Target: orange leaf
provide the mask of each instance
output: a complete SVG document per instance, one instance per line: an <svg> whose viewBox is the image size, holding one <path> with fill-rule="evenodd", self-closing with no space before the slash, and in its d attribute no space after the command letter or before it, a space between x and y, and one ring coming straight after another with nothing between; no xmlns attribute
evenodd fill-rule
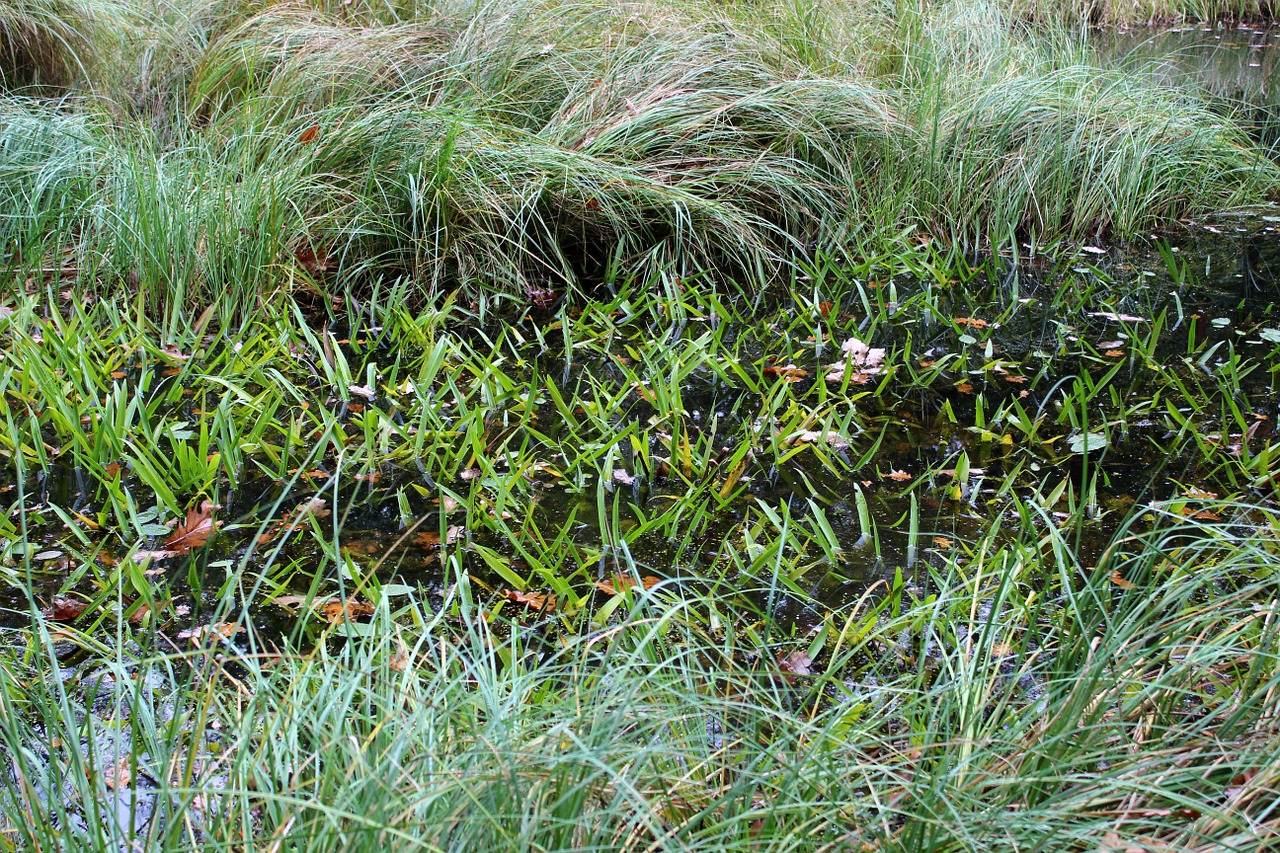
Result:
<svg viewBox="0 0 1280 853"><path fill-rule="evenodd" d="M184 555L196 548L204 546L217 528L211 513L218 507L205 499L198 508L189 509L185 520L164 543L164 549L176 556Z"/></svg>
<svg viewBox="0 0 1280 853"><path fill-rule="evenodd" d="M808 376L808 371L797 367L794 363L779 366L775 365L770 365L763 368L764 375L781 378L789 382L794 382L799 381Z"/></svg>
<svg viewBox="0 0 1280 853"><path fill-rule="evenodd" d="M548 593L526 592L511 590L502 590L498 592L508 600L518 604L522 604L540 611L552 609L556 606L556 597Z"/></svg>
<svg viewBox="0 0 1280 853"><path fill-rule="evenodd" d="M299 142L303 144L308 144L314 142L318 137L320 132L320 128L318 124L314 124L304 130L299 136Z"/></svg>
<svg viewBox="0 0 1280 853"><path fill-rule="evenodd" d="M87 608L87 603L76 599L64 598L55 598L48 607L42 612L45 617L54 621L65 622L75 621Z"/></svg>
<svg viewBox="0 0 1280 853"><path fill-rule="evenodd" d="M620 591L624 591L637 585L635 579L628 575L616 574L609 580L602 580L595 583L594 587L609 595L615 595ZM653 576L643 576L639 583L647 590L660 583L660 579Z"/></svg>
<svg viewBox="0 0 1280 853"><path fill-rule="evenodd" d="M371 615L374 611L374 606L367 602L363 602L353 599L344 600L332 598L316 606L320 613L332 624L340 624L344 621L352 620L358 616Z"/></svg>

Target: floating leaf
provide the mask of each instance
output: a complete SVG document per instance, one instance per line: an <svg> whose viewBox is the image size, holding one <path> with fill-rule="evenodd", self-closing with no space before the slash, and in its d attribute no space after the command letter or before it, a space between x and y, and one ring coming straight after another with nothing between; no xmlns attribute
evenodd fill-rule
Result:
<svg viewBox="0 0 1280 853"><path fill-rule="evenodd" d="M788 364L784 365L772 365L766 366L763 370L764 375L774 377L780 378L788 382L798 382L805 378L809 375L808 371L798 367L794 364Z"/></svg>
<svg viewBox="0 0 1280 853"><path fill-rule="evenodd" d="M632 576L621 574L614 574L611 580L602 580L595 583L594 587L608 595L613 595L636 586L637 582ZM643 576L640 580L640 584L646 590L650 589L660 583L660 579L653 576Z"/></svg>
<svg viewBox="0 0 1280 853"><path fill-rule="evenodd" d="M1079 433L1068 438L1068 446L1071 453L1081 454L1104 449L1108 446L1108 440L1106 435L1098 433Z"/></svg>
<svg viewBox="0 0 1280 853"><path fill-rule="evenodd" d="M1089 316L1101 318L1116 322L1143 323L1148 322L1146 319L1138 316L1120 313L1106 312L1091 312Z"/></svg>
<svg viewBox="0 0 1280 853"><path fill-rule="evenodd" d="M849 338L843 343L841 348L845 355L849 364L867 371L874 371L881 366L885 358L886 350L882 348L872 348L856 338Z"/></svg>
<svg viewBox="0 0 1280 853"><path fill-rule="evenodd" d="M336 598L331 598L319 604L316 608L323 617L333 624L338 624L356 617L371 615L374 611L374 606L370 603L352 599L343 600Z"/></svg>
<svg viewBox="0 0 1280 853"><path fill-rule="evenodd" d="M53 600L48 608L41 612L45 617L53 621L64 622L74 621L87 609L88 603L74 598L59 597Z"/></svg>
<svg viewBox="0 0 1280 853"><path fill-rule="evenodd" d="M787 683L795 683L798 677L811 675L812 660L806 651L797 650L784 658L779 662L779 666Z"/></svg>
<svg viewBox="0 0 1280 853"><path fill-rule="evenodd" d="M889 479L901 482L912 480L912 475L904 471L896 469L892 469L886 476Z"/></svg>
<svg viewBox="0 0 1280 853"><path fill-rule="evenodd" d="M500 590L499 594L512 602L525 605L539 611L553 609L556 604L556 597L550 593L525 592L513 590Z"/></svg>
<svg viewBox="0 0 1280 853"><path fill-rule="evenodd" d="M636 476L627 472L625 469L619 468L612 471L612 475L615 482L624 485L634 485L636 481Z"/></svg>
<svg viewBox="0 0 1280 853"><path fill-rule="evenodd" d="M219 507L206 500L197 508L189 509L185 520L180 523L166 541L161 549L152 551L140 551L135 554L135 559L154 559L159 560L187 555L193 550L204 546L218 527L212 517L213 511Z"/></svg>

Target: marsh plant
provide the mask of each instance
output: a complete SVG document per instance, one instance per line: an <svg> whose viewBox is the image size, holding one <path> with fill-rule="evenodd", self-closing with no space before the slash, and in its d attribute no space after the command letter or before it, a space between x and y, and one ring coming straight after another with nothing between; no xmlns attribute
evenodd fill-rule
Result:
<svg viewBox="0 0 1280 853"><path fill-rule="evenodd" d="M1 845L9 849L1034 850L1265 850L1278 839L1275 400L1280 334L1272 305L1213 280L1191 244L1107 252L1158 223L1267 203L1280 173L1228 112L1140 70L1102 69L1059 23L1131 14L976 2L193 2L0 0L0 586Z"/></svg>
<svg viewBox="0 0 1280 853"><path fill-rule="evenodd" d="M301 4L80 7L9 6L13 32L44 26L17 67L45 68L28 83L14 78L0 104L2 232L12 282L57 275L84 285L127 280L153 312L165 305L244 305L266 291L367 289L375 279L408 278L420 293L457 287L527 293L668 273L756 283L786 279L797 263L829 250L869 255L917 238L973 250L1034 251L1060 240L1124 237L1159 222L1258 202L1276 189L1277 169L1244 134L1189 92L1167 87L1138 71L1104 71L1054 31L1021 24L1015 12L993 3L797 6L790 4L451 2L415 5Z"/></svg>

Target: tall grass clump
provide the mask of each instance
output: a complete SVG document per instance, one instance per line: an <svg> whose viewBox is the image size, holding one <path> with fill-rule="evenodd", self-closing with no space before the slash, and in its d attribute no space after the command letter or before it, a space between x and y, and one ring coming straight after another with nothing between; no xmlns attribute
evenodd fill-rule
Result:
<svg viewBox="0 0 1280 853"><path fill-rule="evenodd" d="M0 735L13 764L0 803L8 838L19 846L107 848L130 840L155 849L374 849L394 847L584 850L882 849L895 851L1161 849L1262 849L1279 837L1274 700L1280 673L1274 570L1275 518L1248 529L1163 519L1152 528L1134 518L1096 568L1080 565L1062 537L1025 529L1004 546L987 539L971 558L939 568L917 592L896 588L826 616L820 630L795 639L721 584L704 594L697 579L667 582L637 599L604 630L556 638L555 619L494 626L473 607L465 579L434 611L411 599L383 597L368 628L307 652L260 647L244 618L195 646L164 648L162 632L128 653L36 630L23 659L11 653L0 670ZM78 683L59 679L54 643L82 647L88 659ZM813 658L800 672L794 654Z"/></svg>
<svg viewBox="0 0 1280 853"><path fill-rule="evenodd" d="M904 114L917 129L906 170L919 179L886 189L886 194L900 193L901 202L930 232L968 246L1015 247L1019 244L1129 235L1197 209L1208 212L1233 209L1280 187L1280 172L1242 132L1190 93L1161 85L1139 72L1103 72L1068 42L1019 29L997 4L965 2L938 4L920 16L904 15L898 76Z"/></svg>
<svg viewBox="0 0 1280 853"><path fill-rule="evenodd" d="M460 286L520 293L635 278L708 276L754 285L791 275L797 264L825 251L875 255L914 229L969 251L1136 233L1163 220L1256 202L1275 190L1278 171L1243 134L1192 97L1134 72L1099 71L1061 33L1028 28L994 3L947 3L923 7L777 3L715 7L699 3L480 3L457 1L427 5L253 4L125 7L112 21L151 21L131 36L97 41L99 58L66 103L33 100L21 108L59 124L69 110L93 126L94 161L77 182L93 196L45 206L47 254L81 253L69 264L84 283L124 279L141 284L147 303L202 302L299 287L358 291L381 279L410 279L422 291ZM42 173L22 150L0 152L15 194L43 199Z"/></svg>
<svg viewBox="0 0 1280 853"><path fill-rule="evenodd" d="M111 39L110 26L124 8L110 0L5 0L0 6L0 89L12 92L30 91L36 93L57 92L84 78L96 60L100 48Z"/></svg>
<svg viewBox="0 0 1280 853"><path fill-rule="evenodd" d="M1015 15L1032 21L1065 23L1072 25L1135 26L1192 22L1251 21L1268 20L1273 14L1273 7L1269 0L1010 0L1006 7Z"/></svg>

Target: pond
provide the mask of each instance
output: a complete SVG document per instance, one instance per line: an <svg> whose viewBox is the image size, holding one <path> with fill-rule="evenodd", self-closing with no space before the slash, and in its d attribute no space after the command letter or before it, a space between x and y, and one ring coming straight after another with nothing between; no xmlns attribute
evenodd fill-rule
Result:
<svg viewBox="0 0 1280 853"><path fill-rule="evenodd" d="M1156 30L1142 28L1099 32L1093 36L1099 52L1117 67L1132 69L1147 69L1169 84L1199 86L1216 98L1222 107L1238 114L1243 110L1246 120L1266 145L1273 147L1280 141L1280 80L1276 73L1280 63L1280 32L1270 27L1232 27L1196 25L1179 28Z"/></svg>
<svg viewBox="0 0 1280 853"><path fill-rule="evenodd" d="M822 620L813 603L841 606L878 581L927 584L928 572L962 557L1020 512L1038 512L1043 526L1068 524L1082 563L1091 564L1133 507L1232 495L1268 502L1280 350L1278 217L1261 215L1204 223L1144 248L1087 247L1074 259L1052 265L975 260L963 282L903 275L845 277L767 298L634 294L583 307L527 310L496 325L447 328L411 343L412 320L391 315L341 331L282 329L271 367L250 376L214 364L262 344L253 337L207 348L105 381L120 406L141 400L134 413L168 455L193 469L186 484L221 505L209 547L173 547L172 508L143 500L161 462L128 443L113 462L118 479L95 486L88 472L100 461L74 449L24 478L33 589L49 615L118 606L162 609L166 631L187 633L240 600L251 604L267 636L296 628L300 601L339 602L381 587L443 603L463 576L507 610L547 612L604 606L615 578L727 577L784 623ZM264 405L285 440L245 440ZM25 580L9 592L8 623L26 620ZM886 351L875 365L845 355L850 339ZM766 568L806 601L771 595ZM120 533L107 533L123 499L134 513ZM369 381L339 379L309 365L312 358ZM133 592L119 602L112 579L131 575ZM303 616L301 627L315 637L328 622ZM72 444L46 429L46 444Z"/></svg>

